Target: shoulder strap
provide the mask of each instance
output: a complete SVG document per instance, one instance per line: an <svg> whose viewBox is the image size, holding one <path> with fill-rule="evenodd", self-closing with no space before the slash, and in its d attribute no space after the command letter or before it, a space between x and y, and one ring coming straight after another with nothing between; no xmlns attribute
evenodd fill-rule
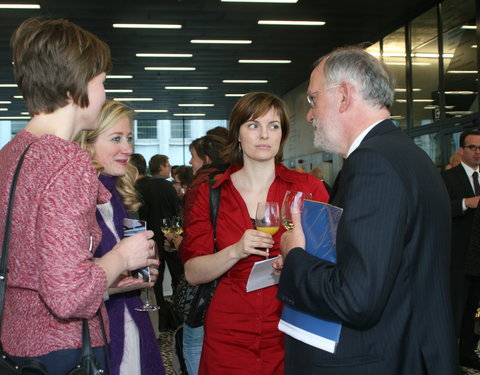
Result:
<svg viewBox="0 0 480 375"><path fill-rule="evenodd" d="M4 300L6 288L7 278L8 268L7 270L8 251L10 235L10 229L11 219L13 211L15 191L16 187L17 180L24 160L25 155L30 147L32 143L31 142L25 149L21 155L17 164L12 180L9 196L9 200L5 222L5 227L1 258L0 259L0 328L1 328L3 313Z"/></svg>
<svg viewBox="0 0 480 375"><path fill-rule="evenodd" d="M209 181L210 191L210 216L213 229L214 237L214 242L215 252L217 251L216 240L216 225L220 200L221 189L221 185L216 188L213 188L213 184L214 185L216 181L214 179L210 179Z"/></svg>

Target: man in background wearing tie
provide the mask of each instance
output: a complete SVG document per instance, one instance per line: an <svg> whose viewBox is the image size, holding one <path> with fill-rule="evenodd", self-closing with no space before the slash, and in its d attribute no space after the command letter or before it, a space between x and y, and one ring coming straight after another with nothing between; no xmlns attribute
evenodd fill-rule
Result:
<svg viewBox="0 0 480 375"><path fill-rule="evenodd" d="M457 335L459 342L459 353L461 365L480 370L480 360L475 352L477 342L474 332L475 315L480 297L480 279L476 277L465 275L464 271L465 263L465 256L469 246L473 220L480 196L479 174L480 156L480 131L475 129L464 131L460 137L460 146L461 164L442 173L451 201L452 221L451 268L452 303Z"/></svg>

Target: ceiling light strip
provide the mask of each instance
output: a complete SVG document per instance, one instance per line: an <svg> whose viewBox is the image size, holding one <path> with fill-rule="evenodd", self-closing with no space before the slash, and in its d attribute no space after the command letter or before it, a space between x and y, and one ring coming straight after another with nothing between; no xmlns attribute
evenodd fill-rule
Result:
<svg viewBox="0 0 480 375"><path fill-rule="evenodd" d="M39 9L41 8L39 4L0 4L0 9Z"/></svg>
<svg viewBox="0 0 480 375"><path fill-rule="evenodd" d="M144 29L181 29L183 25L177 24L127 24L117 23L112 25L115 28L125 28Z"/></svg>
<svg viewBox="0 0 480 375"><path fill-rule="evenodd" d="M131 89L105 89L105 92L108 93L131 93L134 91Z"/></svg>
<svg viewBox="0 0 480 375"><path fill-rule="evenodd" d="M131 98L125 97L127 98L113 98L113 100L118 101L153 101L153 98Z"/></svg>
<svg viewBox="0 0 480 375"><path fill-rule="evenodd" d="M281 20L260 20L259 19L258 24L263 25L272 25L293 26L321 26L325 25L325 21L303 21Z"/></svg>
<svg viewBox="0 0 480 375"><path fill-rule="evenodd" d="M29 116L0 116L0 120L27 120L32 118Z"/></svg>
<svg viewBox="0 0 480 375"><path fill-rule="evenodd" d="M137 109L133 111L135 112L142 113L167 113L168 111L169 110L161 109Z"/></svg>
<svg viewBox="0 0 480 375"><path fill-rule="evenodd" d="M136 57L158 57L177 58L190 58L194 55L193 54L181 53L136 53Z"/></svg>
<svg viewBox="0 0 480 375"><path fill-rule="evenodd" d="M197 69L194 67L145 67L144 69L148 71L194 71Z"/></svg>
<svg viewBox="0 0 480 375"><path fill-rule="evenodd" d="M173 116L204 116L207 114L203 113L174 113Z"/></svg>
<svg viewBox="0 0 480 375"><path fill-rule="evenodd" d="M250 59L241 59L237 61L240 63L251 63L270 64L287 64L293 62L290 60L268 60Z"/></svg>
<svg viewBox="0 0 480 375"><path fill-rule="evenodd" d="M176 90L205 90L209 88L206 86L165 86L165 89Z"/></svg>
<svg viewBox="0 0 480 375"><path fill-rule="evenodd" d="M214 104L198 104L193 103L189 104L178 104L179 107L214 107Z"/></svg>
<svg viewBox="0 0 480 375"><path fill-rule="evenodd" d="M454 74L476 74L479 72L476 70L449 70L451 71L447 71L447 73Z"/></svg>
<svg viewBox="0 0 480 375"><path fill-rule="evenodd" d="M238 40L208 39L193 39L192 38L191 43L204 44L252 44L252 40Z"/></svg>
<svg viewBox="0 0 480 375"><path fill-rule="evenodd" d="M131 75L107 75L106 78L109 79L131 79L134 77Z"/></svg>
<svg viewBox="0 0 480 375"><path fill-rule="evenodd" d="M0 84L0 88L4 88L17 87L17 84Z"/></svg>
<svg viewBox="0 0 480 375"><path fill-rule="evenodd" d="M226 83L233 83L238 84L242 83L255 84L259 84L268 83L268 80L224 80L221 82Z"/></svg>

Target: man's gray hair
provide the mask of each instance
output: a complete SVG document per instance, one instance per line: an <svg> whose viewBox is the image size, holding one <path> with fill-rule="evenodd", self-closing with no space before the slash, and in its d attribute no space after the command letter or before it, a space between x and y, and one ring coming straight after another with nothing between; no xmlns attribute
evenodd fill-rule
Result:
<svg viewBox="0 0 480 375"><path fill-rule="evenodd" d="M342 82L350 82L359 88L363 98L373 106L379 108L387 107L389 110L393 104L394 99L395 81L394 77L387 69L384 64L360 47L342 47L324 56L318 60L316 66L324 61L324 75L328 83L334 84L338 84Z"/></svg>

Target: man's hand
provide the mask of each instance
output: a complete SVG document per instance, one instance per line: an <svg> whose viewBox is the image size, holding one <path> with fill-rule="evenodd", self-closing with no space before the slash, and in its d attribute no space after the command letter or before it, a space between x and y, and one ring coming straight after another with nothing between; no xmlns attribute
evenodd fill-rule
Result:
<svg viewBox="0 0 480 375"><path fill-rule="evenodd" d="M292 212L292 221L295 229L286 232L282 235L280 245L280 249L282 253L283 258L285 259L291 249L298 247L305 249L306 242L301 223L301 216L300 212Z"/></svg>
<svg viewBox="0 0 480 375"><path fill-rule="evenodd" d="M480 196L473 196L475 197L466 198L464 199L466 207L475 209L478 207Z"/></svg>

